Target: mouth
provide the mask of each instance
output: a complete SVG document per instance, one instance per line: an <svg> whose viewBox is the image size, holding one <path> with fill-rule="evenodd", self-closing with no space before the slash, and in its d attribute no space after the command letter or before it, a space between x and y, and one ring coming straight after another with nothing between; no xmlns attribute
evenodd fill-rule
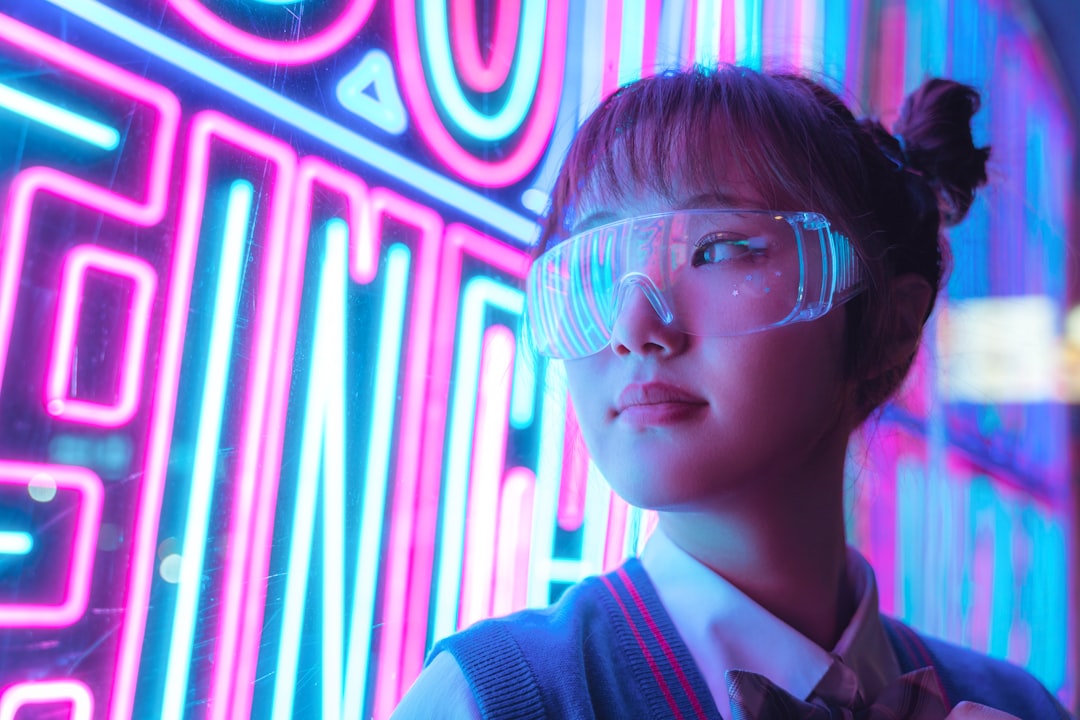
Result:
<svg viewBox="0 0 1080 720"><path fill-rule="evenodd" d="M706 400L675 386L659 382L629 384L618 396L614 409L614 417L635 427L642 427L656 425L668 425L691 419L701 413L709 405Z"/></svg>

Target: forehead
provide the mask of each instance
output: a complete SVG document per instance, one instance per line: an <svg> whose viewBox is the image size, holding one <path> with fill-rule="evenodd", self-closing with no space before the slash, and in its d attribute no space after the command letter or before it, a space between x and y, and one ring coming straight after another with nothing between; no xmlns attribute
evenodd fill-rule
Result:
<svg viewBox="0 0 1080 720"><path fill-rule="evenodd" d="M593 198L585 197L578 207L575 218L569 229L569 234L576 234L601 225L634 217L677 210L700 209L770 209L762 194L747 180L732 181L708 188L688 188L675 194L663 193L648 189L641 189L633 193L603 198Z"/></svg>

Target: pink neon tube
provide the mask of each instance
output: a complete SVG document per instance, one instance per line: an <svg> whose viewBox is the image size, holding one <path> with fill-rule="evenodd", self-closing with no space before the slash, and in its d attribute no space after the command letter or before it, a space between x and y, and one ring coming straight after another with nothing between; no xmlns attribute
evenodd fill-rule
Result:
<svg viewBox="0 0 1080 720"><path fill-rule="evenodd" d="M527 254L464 225L452 224L447 227L440 251L446 254L440 258L426 258L435 264L424 267L416 282L430 281L436 271L438 293L426 318L419 313L427 307L417 309L411 321L428 320L424 342L430 342L430 364L411 368L413 347L409 349L410 370L405 402L414 397L419 408L404 407L401 422L403 427L422 427L422 443L401 448L393 507L387 588L384 643L380 653L380 670L376 685L375 717L388 717L403 693L421 671L427 639L427 623L434 556L445 426L460 286L462 254L466 251L490 264L495 269L523 279L531 260ZM424 392L412 397L409 390L416 392L423 387ZM432 267L431 275L426 275L426 267Z"/></svg>
<svg viewBox="0 0 1080 720"><path fill-rule="evenodd" d="M158 223L164 216L172 158L180 116L180 106L176 98L162 87L107 63L98 58L0 13L0 39L34 55L66 72L104 87L110 95L120 95L148 107L156 114L146 166L145 197L141 200L120 195L53 169L42 167L29 168L19 173L10 186L0 247L0 383L3 379L25 247L34 199L38 192L48 192L129 223L145 227Z"/></svg>
<svg viewBox="0 0 1080 720"><path fill-rule="evenodd" d="M431 584L431 564L415 579L413 550L424 542L434 543L434 538L421 532L417 506L424 497L424 506L431 502L424 493L431 483L422 483L421 462L433 417L441 414L440 427L445 423L445 404L439 407L439 396L430 389L429 367L432 357L436 294L442 248L443 220L436 211L383 188L374 188L371 193L373 226L372 235L376 242L381 242L385 220L389 219L417 230L417 268L414 276L413 305L409 322L408 345L405 354L405 374L400 417L400 427L421 428L421 432L409 432L401 435L397 452L384 595L381 644L375 690L374 713L377 718L388 717L400 699L402 684L412 682L401 677L407 646L406 630L418 615L409 608L410 588L415 592L416 583ZM419 621L426 626L426 603ZM424 554L434 554L432 548Z"/></svg>
<svg viewBox="0 0 1080 720"><path fill-rule="evenodd" d="M484 187L503 187L521 180L530 172L543 154L553 129L562 88L566 46L567 0L552 0L548 5L544 52L534 107L523 127L519 143L503 159L489 162L476 157L458 143L444 125L429 95L418 44L415 8L415 0L394 0L395 34L403 93L411 114L424 140L439 158L454 173L474 184Z"/></svg>
<svg viewBox="0 0 1080 720"><path fill-rule="evenodd" d="M604 38L603 68L601 90L601 97L607 97L619 87L619 65L621 51L623 0L607 0L605 21Z"/></svg>
<svg viewBox="0 0 1080 720"><path fill-rule="evenodd" d="M104 496L102 484L97 475L85 468L0 460L0 484L28 487L43 480L49 481L58 489L78 493L79 501L68 559L64 595L58 602L46 603L0 604L0 627L64 627L72 625L84 615L89 601L93 567Z"/></svg>
<svg viewBox="0 0 1080 720"><path fill-rule="evenodd" d="M370 216L366 186L355 176L337 168L319 158L306 157L299 163L292 215L292 226L287 239L283 267L293 269L289 275L267 263L263 281L282 294L276 318L271 391L267 408L267 422L263 437L263 454L254 521L239 657L234 685L231 717L249 717L258 658L265 605L265 595L273 537L273 528L292 368L306 253L311 231L312 204L317 185L341 195L347 202L350 221L350 257L368 258L364 277L374 277L378 248L365 222Z"/></svg>
<svg viewBox="0 0 1080 720"><path fill-rule="evenodd" d="M151 266L139 258L90 245L81 245L69 251L62 270L60 297L46 380L45 406L49 414L61 419L104 427L119 427L130 421L135 415L140 397L151 308L156 291L157 275ZM133 285L126 329L119 374L120 388L115 401L110 404L79 400L68 396L68 390L72 379L76 334L87 272L91 269L130 280Z"/></svg>
<svg viewBox="0 0 1080 720"><path fill-rule="evenodd" d="M296 278L286 277L283 268L300 269L302 265L286 265L286 247L290 232L289 216L295 183L297 159L294 151L286 144L216 112L206 110L193 120L193 163L199 170L192 192L200 194L197 204L201 210L212 139L229 144L271 163L274 177L269 202L259 285L261 301L256 307L250 364L233 480L232 508L215 650L218 660L214 665L208 708L210 719L223 720L233 717L233 702L249 702L251 687L240 682L240 676L255 664L259 646L244 643L249 615L256 614L261 622L260 590L266 579L255 577L253 558L263 538L258 534L267 509L266 477L279 448L283 416L276 404L282 391L275 380L274 362L291 362L292 344L277 342L293 308ZM187 220L193 224L184 231L198 233L201 213Z"/></svg>
<svg viewBox="0 0 1080 720"><path fill-rule="evenodd" d="M293 65L310 63L333 54L356 36L367 20L376 0L350 0L337 18L322 30L310 36L289 41L279 41L254 35L238 28L214 13L197 0L167 0L173 9L210 40L248 59L264 63Z"/></svg>
<svg viewBox="0 0 1080 720"><path fill-rule="evenodd" d="M535 475L529 468L515 467L508 471L503 483L498 516L498 534L496 544L496 563L494 596L490 610L490 615L504 615L524 608L526 604L529 573L530 548L535 488Z"/></svg>
<svg viewBox="0 0 1080 720"><path fill-rule="evenodd" d="M492 604L496 540L496 526L491 519L498 516L508 432L515 340L513 332L508 327L496 325L486 329L483 339L466 517L464 555L459 612L459 627L466 627L488 615Z"/></svg>
<svg viewBox="0 0 1080 720"><path fill-rule="evenodd" d="M519 32L521 16L521 0L500 0L495 3L486 3L487 8L494 5L493 11L496 19L494 31L491 36L488 60L483 59L480 45L477 20L476 3L472 0L449 0L450 25L449 30L452 48L460 76L470 89L479 93L489 93L498 90L507 80L513 61L516 42Z"/></svg>
<svg viewBox="0 0 1080 720"><path fill-rule="evenodd" d="M567 531L577 530L584 522L588 469L588 454L584 444L571 402L567 399L567 412L565 426L563 448L563 463L557 509L557 521L560 527Z"/></svg>

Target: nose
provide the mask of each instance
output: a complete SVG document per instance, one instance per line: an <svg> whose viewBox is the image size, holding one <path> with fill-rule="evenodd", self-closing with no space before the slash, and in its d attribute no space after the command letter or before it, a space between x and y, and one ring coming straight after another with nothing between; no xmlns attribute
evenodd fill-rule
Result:
<svg viewBox="0 0 1080 720"><path fill-rule="evenodd" d="M621 287L611 334L610 344L616 355L641 354L675 355L685 349L688 335L674 326L672 313L664 299L649 282L625 282Z"/></svg>

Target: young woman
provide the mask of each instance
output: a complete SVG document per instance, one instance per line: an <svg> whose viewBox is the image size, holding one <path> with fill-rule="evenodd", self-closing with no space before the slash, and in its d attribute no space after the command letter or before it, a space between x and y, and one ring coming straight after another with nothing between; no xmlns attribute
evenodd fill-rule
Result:
<svg viewBox="0 0 1080 720"><path fill-rule="evenodd" d="M874 120L858 120L832 92L801 76L726 67L666 74L637 81L609 97L579 130L558 180L528 287L528 324L538 352L564 361L573 405L592 458L618 494L634 505L657 510L659 522L643 553L612 574L579 582L551 608L483 622L438 644L394 718L1021 718L1039 720L1068 717L1042 685L1018 668L924 637L879 613L874 573L865 560L844 542L843 473L849 435L894 393L907 373L948 264L942 229L963 219L985 177L989 149L974 147L969 124L980 98L969 86L931 79L907 99L892 134Z"/></svg>

